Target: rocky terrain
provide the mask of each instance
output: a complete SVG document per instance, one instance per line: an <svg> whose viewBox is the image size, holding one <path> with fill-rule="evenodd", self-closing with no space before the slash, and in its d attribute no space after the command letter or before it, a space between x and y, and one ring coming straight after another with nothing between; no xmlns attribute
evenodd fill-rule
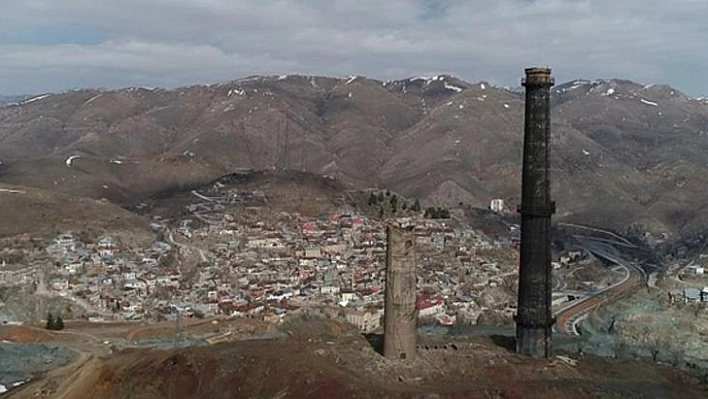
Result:
<svg viewBox="0 0 708 399"><path fill-rule="evenodd" d="M126 341L118 326L74 326L59 336L45 337L40 332L25 328L24 335L40 337L51 345L58 341L80 353L79 360L73 364L45 373L43 378L27 382L7 393L8 398L46 397L63 398L299 398L400 398L419 397L442 398L646 398L701 398L706 394L696 378L682 371L638 360L601 358L592 356L561 355L549 360L532 359L511 353L504 345L504 337L455 338L451 337L421 338L417 359L393 362L380 356L370 342L353 328L336 320L313 316L302 315L289 318L277 328L283 333L265 337L242 332L229 341L206 346L161 350L135 347L139 340L131 331L132 341ZM225 324L221 321L207 322L197 326L185 326L184 334L217 335L234 329L245 331L241 324L253 322L242 320ZM145 328L151 335L167 341L172 339L173 329L154 326ZM110 342L114 355L107 356L105 342ZM0 327L0 336L7 336L6 328Z"/></svg>
<svg viewBox="0 0 708 399"><path fill-rule="evenodd" d="M471 84L446 75L384 82L358 77L344 79L304 76L250 77L212 86L195 86L172 90L133 88L115 91L83 90L35 97L0 109L0 182L55 190L77 196L105 198L125 204L167 191L197 186L238 169L292 169L330 176L356 187L384 187L422 200L424 205L465 203L485 207L491 198L504 198L510 210L518 203L521 145L523 126L523 94L483 83ZM665 85L645 86L624 80L578 81L560 84L553 88L553 170L554 194L559 206L558 219L601 225L623 230L633 223L642 229L674 236L700 230L708 214L702 194L707 174L703 155L708 145L708 103L691 98Z"/></svg>
<svg viewBox="0 0 708 399"><path fill-rule="evenodd" d="M682 289L690 285L676 276L662 274L654 286L638 290L626 299L600 307L582 323L583 334L590 337L589 341L585 344L587 348L594 347L605 353L612 353L618 356L641 356L668 365L697 370L708 370L708 313L706 304L701 302L687 303L682 300ZM702 277L695 286L702 288L704 284ZM702 371L704 380L708 381L708 373Z"/></svg>

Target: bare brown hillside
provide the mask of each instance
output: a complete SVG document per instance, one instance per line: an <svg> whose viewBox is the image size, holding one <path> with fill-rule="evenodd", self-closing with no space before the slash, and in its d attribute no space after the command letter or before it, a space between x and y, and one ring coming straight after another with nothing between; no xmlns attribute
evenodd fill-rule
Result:
<svg viewBox="0 0 708 399"><path fill-rule="evenodd" d="M31 186L96 198L104 197L124 203L165 191L197 186L237 169L272 170L297 170L330 176L360 187L385 187L422 200L425 205L465 203L485 207L491 198L505 198L512 210L518 200L523 112L523 95L483 83L472 84L445 75L385 82L358 77L345 79L305 76L253 77L217 85L188 87L171 90L134 88L115 91L85 90L42 96L0 109L0 182ZM559 206L558 218L624 229L635 223L653 231L674 234L701 229L708 217L703 194L708 172L704 154L708 148L708 103L690 98L667 86L643 86L626 80L570 82L553 87L553 166L554 194Z"/></svg>
<svg viewBox="0 0 708 399"><path fill-rule="evenodd" d="M80 231L88 228L100 232L110 232L123 238L130 242L146 240L151 236L148 229L148 220L138 216L106 200L98 200L70 195L32 187L18 186L11 186L0 183L0 218L2 222L0 226L0 238L26 234L48 238L68 230Z"/></svg>
<svg viewBox="0 0 708 399"><path fill-rule="evenodd" d="M284 333L279 338L239 340L207 346L165 350L129 348L107 355L103 339L114 341L122 326L77 326L66 331L53 343L76 349L81 355L75 363L50 372L10 392L8 398L45 397L73 399L94 398L210 398L510 398L704 398L706 392L699 379L685 372L639 360L602 358L591 356L562 356L547 360L518 356L494 341L500 337L454 338L421 338L417 360L391 361L376 353L368 341L351 326L332 319L310 318L288 320L280 328ZM171 341L172 326L166 326L164 340ZM204 323L202 329L219 329L211 323ZM235 320L234 324L249 322Z"/></svg>

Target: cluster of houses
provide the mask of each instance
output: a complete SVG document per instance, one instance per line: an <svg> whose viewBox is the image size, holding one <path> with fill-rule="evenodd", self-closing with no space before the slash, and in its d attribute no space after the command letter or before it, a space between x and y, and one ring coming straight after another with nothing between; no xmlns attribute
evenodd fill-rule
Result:
<svg viewBox="0 0 708 399"><path fill-rule="evenodd" d="M45 278L40 279L40 284L46 280L46 288L68 299L79 300L88 313L95 317L127 320L142 319L146 312L146 303L152 293L161 288L176 288L180 286L181 276L177 269L160 263L160 259L172 250L172 246L164 242L156 241L150 248L137 250L124 247L117 239L111 236L104 236L94 243L82 243L69 232L56 237L46 250L53 264L52 272Z"/></svg>
<svg viewBox="0 0 708 399"><path fill-rule="evenodd" d="M316 308L347 319L364 332L376 331L381 325L383 312L386 240L384 223L348 209L315 217L281 212L272 218L265 194L258 192L244 193L224 190L222 184L206 195L194 192L196 202L186 207L187 215L177 220L155 218L152 226L164 241L156 241L146 248L128 248L112 236L105 236L92 243L82 243L71 233L59 234L46 249L53 271L37 281L56 294L81 303L93 319L112 320L170 319L177 317L225 315L277 321L288 313L301 308ZM488 290L504 290L517 263L497 264L488 253L491 249L514 252L510 241L496 242L466 226L453 226L446 220L421 218L414 221L417 245L419 298L417 306L421 323L474 323L482 312L512 313L509 303L489 301L493 295L481 295ZM186 262L186 252L200 251L200 262Z"/></svg>
<svg viewBox="0 0 708 399"><path fill-rule="evenodd" d="M318 307L345 318L365 332L371 332L380 327L383 313L386 241L384 224L355 212L345 211L311 218L297 214L281 214L277 222L269 223L255 217L250 223L238 223L233 216L224 224L207 224L181 235L183 240L189 238L192 243L200 237L218 238L216 240L200 239L200 247L208 246L208 252L214 255L213 260L201 270L199 279L192 292L206 291L206 302L210 307L204 314L229 314L233 316L279 318L291 310L303 307ZM466 227L450 227L444 220L416 220L417 247L420 254L418 284L421 290L418 306L421 321L454 324L461 311L467 323L474 323L481 312L491 310L474 300L474 291L504 285L501 267L477 256L477 251L495 248L501 244L493 243L485 236ZM426 254L438 255L433 262ZM500 312L507 308L507 304L500 304Z"/></svg>
<svg viewBox="0 0 708 399"><path fill-rule="evenodd" d="M682 298L684 302L699 302L708 303L708 286L701 289L693 287L691 288L684 288L681 293ZM690 279L699 279L704 277L705 273L705 268L700 265L693 264L688 266L684 270L684 276ZM700 258L704 258L707 256L701 253ZM673 297L678 297L678 295L672 294Z"/></svg>
<svg viewBox="0 0 708 399"><path fill-rule="evenodd" d="M10 266L3 262L0 266L0 286L27 285L31 283L37 279L39 268L35 266L14 265Z"/></svg>

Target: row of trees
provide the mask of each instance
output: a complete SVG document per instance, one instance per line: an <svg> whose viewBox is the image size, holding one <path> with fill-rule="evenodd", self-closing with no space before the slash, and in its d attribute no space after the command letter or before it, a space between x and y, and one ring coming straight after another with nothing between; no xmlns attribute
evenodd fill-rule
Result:
<svg viewBox="0 0 708 399"><path fill-rule="evenodd" d="M400 210L402 211L421 212L421 206L419 200L415 199L414 203L411 205L406 201L399 198L396 194L392 194L389 190L384 193L379 191L378 195L372 192L369 197L368 202L369 207L379 205L383 209L386 204L390 205L391 212L395 214Z"/></svg>
<svg viewBox="0 0 708 399"><path fill-rule="evenodd" d="M451 217L450 214L449 210L440 207L436 208L434 207L430 207L425 210L424 216L425 218L438 219L447 219Z"/></svg>

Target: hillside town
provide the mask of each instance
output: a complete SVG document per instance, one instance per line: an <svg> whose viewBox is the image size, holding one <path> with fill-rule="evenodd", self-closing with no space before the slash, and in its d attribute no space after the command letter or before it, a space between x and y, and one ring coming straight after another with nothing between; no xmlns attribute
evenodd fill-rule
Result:
<svg viewBox="0 0 708 399"><path fill-rule="evenodd" d="M31 286L40 295L64 298L80 308L79 314L90 321L173 320L178 317L207 317L219 315L253 318L276 322L289 313L302 308L315 308L330 315L343 317L365 333L380 329L383 313L386 240L385 224L352 209L314 216L283 212L274 215L262 191L239 191L218 183L203 193L192 191L193 202L186 205L180 216L172 219L154 215L150 226L157 238L149 247L131 248L109 234L92 241L75 232L65 232L56 236L52 242L30 252L24 261L30 266L4 265L0 274L1 284ZM420 324L475 324L481 316L492 322L508 322L515 311L514 293L517 262L513 239L492 240L482 233L448 219L428 219L414 215L409 221L415 225L419 297L417 304Z"/></svg>

